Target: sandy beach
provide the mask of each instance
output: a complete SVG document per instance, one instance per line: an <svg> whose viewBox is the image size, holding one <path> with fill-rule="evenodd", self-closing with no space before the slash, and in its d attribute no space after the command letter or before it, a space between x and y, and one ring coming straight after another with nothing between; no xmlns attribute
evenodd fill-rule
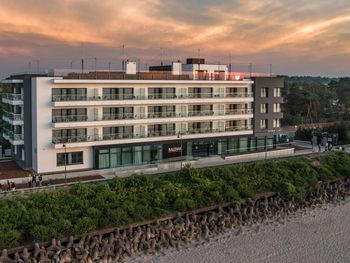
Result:
<svg viewBox="0 0 350 263"><path fill-rule="evenodd" d="M194 243L177 251L164 250L162 254L158 254L153 256L147 256L136 259L129 260L128 263L139 263L143 262L156 263L168 263L177 262L188 263L199 262L203 263L234 262L254 263L263 262L275 263L288 262L313 262L317 263L334 262L350 262L350 203L348 202L340 206L330 205L326 207L310 210L303 214L300 213L289 218L283 224L275 223L267 225L255 226L237 236L235 232L229 232L213 238L210 242L202 242Z"/></svg>

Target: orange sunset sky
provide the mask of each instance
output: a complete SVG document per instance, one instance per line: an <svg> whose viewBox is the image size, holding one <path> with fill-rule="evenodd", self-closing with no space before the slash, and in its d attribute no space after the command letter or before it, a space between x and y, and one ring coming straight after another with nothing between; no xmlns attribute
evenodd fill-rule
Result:
<svg viewBox="0 0 350 263"><path fill-rule="evenodd" d="M0 0L0 76L4 78L7 74L28 70L29 64L37 65L39 59L39 68L69 68L72 61L74 67L78 67L78 60L82 57L87 58L87 66L94 67L91 58L98 58L98 69L108 69L108 62L118 63L118 59L125 57L132 59L139 59L144 63L153 63L162 59L166 61L181 59L191 56L197 56L200 48L200 55L213 62L253 63L259 65L273 64L273 71L278 74L339 76L350 75L350 0L344 0L263 0L140 0Z"/></svg>

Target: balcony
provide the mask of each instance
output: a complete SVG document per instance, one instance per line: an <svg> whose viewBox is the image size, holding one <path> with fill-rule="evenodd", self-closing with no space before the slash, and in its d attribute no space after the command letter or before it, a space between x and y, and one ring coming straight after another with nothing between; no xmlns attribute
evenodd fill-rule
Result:
<svg viewBox="0 0 350 263"><path fill-rule="evenodd" d="M23 118L22 114L17 114L10 112L4 111L3 114L3 120L13 125L23 125Z"/></svg>
<svg viewBox="0 0 350 263"><path fill-rule="evenodd" d="M236 109L238 110L220 111L201 111L179 112L172 111L166 112L153 112L137 114L132 113L116 114L106 114L101 117L88 118L88 116L84 115L62 116L53 116L52 123L53 128L85 127L89 127L113 125L128 125L147 124L164 122L165 117L170 122L197 121L206 121L208 116L211 116L211 120L246 119L253 118L253 113L252 109Z"/></svg>
<svg viewBox="0 0 350 263"><path fill-rule="evenodd" d="M137 143L141 143L145 142L145 138L147 138L147 142L153 142L173 140L178 140L178 133L182 135L183 139L196 139L212 137L232 136L247 135L253 135L252 125L239 125L241 126L229 127L221 129L206 128L198 129L191 129L187 131L183 132L178 132L174 130L156 131L149 131L148 133L136 134L127 134L123 133L117 134L111 134L99 135L76 137L59 137L53 138L52 142L55 148L63 148L63 143L68 147L80 147L97 146L114 144Z"/></svg>
<svg viewBox="0 0 350 263"><path fill-rule="evenodd" d="M14 105L23 105L23 95L21 94L13 94L7 93L2 96L2 102L7 104Z"/></svg>
<svg viewBox="0 0 350 263"><path fill-rule="evenodd" d="M247 103L253 101L253 93L241 92L243 93L222 93L218 94L214 93L205 93L173 94L152 94L136 96L134 95L125 95L123 96L112 94L100 96L72 95L56 95L52 96L52 106L56 107L73 106L109 106L132 105L148 105L171 104L187 104L194 100L198 103L238 103Z"/></svg>
<svg viewBox="0 0 350 263"><path fill-rule="evenodd" d="M162 112L143 114L131 114L105 115L102 117L98 117L90 119L86 116L56 116L52 121L52 128L71 128L75 127L78 128L114 125L132 125L143 124L162 123L166 117L168 122L175 122L206 121L208 116L211 116L211 120L237 120L254 118L250 110L240 111L232 111L228 112L214 111L190 112L182 112L178 113L172 112Z"/></svg>
<svg viewBox="0 0 350 263"><path fill-rule="evenodd" d="M18 134L6 129L3 132L3 138L7 140L13 145L23 145L24 143L24 138L22 134Z"/></svg>

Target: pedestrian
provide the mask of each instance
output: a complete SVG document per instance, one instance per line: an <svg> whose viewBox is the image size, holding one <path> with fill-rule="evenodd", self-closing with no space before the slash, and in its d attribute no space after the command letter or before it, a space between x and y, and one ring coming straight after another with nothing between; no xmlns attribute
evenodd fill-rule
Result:
<svg viewBox="0 0 350 263"><path fill-rule="evenodd" d="M7 191L10 191L11 187L11 184L9 180L7 180Z"/></svg>
<svg viewBox="0 0 350 263"><path fill-rule="evenodd" d="M11 190L14 191L16 190L16 187L15 182L11 182Z"/></svg>
<svg viewBox="0 0 350 263"><path fill-rule="evenodd" d="M39 185L39 177L37 173L35 177L35 182L37 188Z"/></svg>
<svg viewBox="0 0 350 263"><path fill-rule="evenodd" d="M42 187L42 177L40 173L38 177L39 183L39 187Z"/></svg>
<svg viewBox="0 0 350 263"><path fill-rule="evenodd" d="M321 151L321 144L318 144L318 149L320 153Z"/></svg>
<svg viewBox="0 0 350 263"><path fill-rule="evenodd" d="M36 180L35 179L35 175L36 177L35 173L32 175L32 179L31 184L33 188L34 185Z"/></svg>
<svg viewBox="0 0 350 263"><path fill-rule="evenodd" d="M28 174L28 188L31 188L32 186L32 175L30 174Z"/></svg>
<svg viewBox="0 0 350 263"><path fill-rule="evenodd" d="M0 182L0 194L2 191L2 184Z"/></svg>

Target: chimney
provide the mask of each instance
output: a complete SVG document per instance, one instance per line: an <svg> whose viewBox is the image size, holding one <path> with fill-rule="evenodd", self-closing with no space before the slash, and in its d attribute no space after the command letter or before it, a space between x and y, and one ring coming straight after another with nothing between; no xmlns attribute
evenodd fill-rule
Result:
<svg viewBox="0 0 350 263"><path fill-rule="evenodd" d="M136 74L137 72L137 64L136 62L132 62L128 60L126 60L125 62L124 60L124 65L123 69L125 70L125 74Z"/></svg>

